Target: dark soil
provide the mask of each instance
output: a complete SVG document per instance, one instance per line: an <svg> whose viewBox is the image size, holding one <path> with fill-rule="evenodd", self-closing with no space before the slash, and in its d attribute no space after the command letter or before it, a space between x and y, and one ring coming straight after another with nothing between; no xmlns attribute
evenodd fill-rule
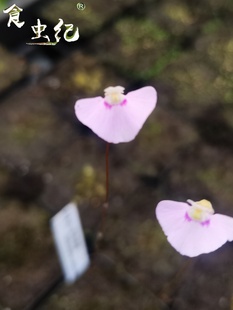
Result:
<svg viewBox="0 0 233 310"><path fill-rule="evenodd" d="M0 24L0 197L0 310L34 310L96 310L114 309L233 310L233 243L228 243L213 253L202 255L194 259L181 256L168 243L154 215L154 208L160 200L171 199L179 201L207 199L211 201L216 212L233 216L232 166L233 94L232 88L233 74L233 2L220 0L186 1L115 0L110 3L103 0L87 0L85 10L78 12L75 1L56 0L17 4L24 9L19 19L26 22L25 28L7 27L7 17L2 13ZM105 143L77 120L74 113L74 104L77 99L103 95L103 89L110 85L123 85L127 91L151 84L158 92L158 105L135 140L129 143L110 146L110 205L107 217L104 237L101 242L95 241L101 218L101 210L105 197ZM49 227L49 219L70 201L77 201L92 260L91 268L74 285L66 286L62 281L61 271ZM77 42L69 43L62 38L56 46L26 46L33 35L31 26L36 24L37 17L47 26L48 34L53 41L54 27L60 18L79 27L80 37Z"/></svg>

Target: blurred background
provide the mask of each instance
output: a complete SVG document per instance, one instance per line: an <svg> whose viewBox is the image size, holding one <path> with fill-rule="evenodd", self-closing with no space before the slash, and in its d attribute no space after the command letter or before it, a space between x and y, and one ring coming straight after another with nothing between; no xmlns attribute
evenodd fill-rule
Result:
<svg viewBox="0 0 233 310"><path fill-rule="evenodd" d="M214 253L191 259L181 256L168 243L154 215L154 207L161 199L171 199L181 201L207 199L211 201L216 212L233 216L233 159L232 155L233 149L233 2L229 0L176 1L130 0L83 0L84 10L77 10L77 1L49 0L1 1L0 26L0 310L51 310L164 309L193 310L224 309L233 310L233 245L228 243ZM158 90L158 105L134 141L110 146L110 204L104 240L99 247L95 247L95 237L100 220L101 208L105 195L105 143L77 120L74 113L74 103L79 98L103 95L103 89L111 85L122 85L127 92L149 84ZM85 233L92 256L92 265L83 277L71 286L64 286L49 226L49 219L71 200L78 202ZM36 25L38 17L47 27L44 33L54 42L54 27L61 17L64 22L79 28L80 38L75 43L67 42L63 37L64 27L60 33L61 39L56 46L28 45L34 36L31 26ZM7 28L8 16L1 11L16 3L22 10L19 21L26 21L22 29L13 24Z"/></svg>

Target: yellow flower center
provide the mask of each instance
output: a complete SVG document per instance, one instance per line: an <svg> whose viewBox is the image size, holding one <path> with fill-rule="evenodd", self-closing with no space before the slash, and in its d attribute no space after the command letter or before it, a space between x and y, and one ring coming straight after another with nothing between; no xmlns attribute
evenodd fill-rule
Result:
<svg viewBox="0 0 233 310"><path fill-rule="evenodd" d="M188 217L192 220L197 221L203 223L208 222L212 214L214 214L214 210L211 203L208 200L204 199L196 202L195 202L191 200L187 200L187 201L191 206L187 212Z"/></svg>
<svg viewBox="0 0 233 310"><path fill-rule="evenodd" d="M104 88L105 98L105 102L110 105L117 105L123 103L125 99L124 91L124 87L119 86L113 87L111 86L105 89Z"/></svg>

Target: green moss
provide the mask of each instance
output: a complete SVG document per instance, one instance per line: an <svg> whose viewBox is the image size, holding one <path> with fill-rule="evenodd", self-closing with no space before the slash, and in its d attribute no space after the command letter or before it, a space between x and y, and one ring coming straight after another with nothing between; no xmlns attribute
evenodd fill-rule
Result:
<svg viewBox="0 0 233 310"><path fill-rule="evenodd" d="M127 18L128 19L123 19L119 21L116 25L116 31L121 40L120 48L125 56L131 56L136 52L142 51L146 52L155 49L155 50L162 48L164 44L169 41L169 34L155 23L150 20L145 19L141 19Z"/></svg>
<svg viewBox="0 0 233 310"><path fill-rule="evenodd" d="M41 137L41 132L50 126L51 126L51 115L42 113L45 111L38 111L38 114L33 114L33 111L31 111L26 114L22 115L15 121L14 126L10 127L6 134L8 139L13 140L15 144L16 143L24 145L28 145L29 143L34 141L40 137ZM6 135L5 138L6 140Z"/></svg>
<svg viewBox="0 0 233 310"><path fill-rule="evenodd" d="M49 3L43 7L42 14L45 18L53 22L55 25L61 17L65 23L72 23L76 26L79 27L80 35L88 34L92 31L96 31L101 25L104 20L99 16L99 12L94 9L92 5L88 4L85 9L86 10L80 11L77 8L77 3L73 1L67 2L59 1Z"/></svg>
<svg viewBox="0 0 233 310"><path fill-rule="evenodd" d="M224 101L227 103L229 103L233 104L233 90L231 89L230 89L226 91L224 95Z"/></svg>
<svg viewBox="0 0 233 310"><path fill-rule="evenodd" d="M6 232L4 236L3 234L1 237L0 257L0 261L3 262L9 266L19 266L23 264L25 259L25 256L29 255L30 251L33 250L34 232L32 228L30 227L18 227L13 230Z"/></svg>
<svg viewBox="0 0 233 310"><path fill-rule="evenodd" d="M1 61L0 64L0 74L4 73L7 68L7 64L3 61Z"/></svg>
<svg viewBox="0 0 233 310"><path fill-rule="evenodd" d="M162 137L163 135L163 124L158 120L151 120L153 119L149 120L148 121L141 134L142 136L143 137L139 140L143 143L145 143L145 145L150 145L154 141Z"/></svg>
<svg viewBox="0 0 233 310"><path fill-rule="evenodd" d="M0 233L0 241L1 245L0 250L0 258L1 264L7 267L20 267L26 264L30 261L37 260L37 256L39 257L41 253L40 253L44 240L43 240L48 232L48 228L47 226L48 220L47 215L43 212L33 209L26 213L26 212L20 209L17 205L13 204L6 209L2 209L0 213L1 217L0 226L1 224Z"/></svg>
<svg viewBox="0 0 233 310"><path fill-rule="evenodd" d="M121 38L122 48L123 52L127 55L131 55L138 49L149 49L154 47L154 43L157 42L157 43L167 41L169 37L168 33L167 33L156 24L149 20L139 20L132 18L130 19L123 19L118 22L116 26L116 30Z"/></svg>
<svg viewBox="0 0 233 310"><path fill-rule="evenodd" d="M12 128L11 134L11 138L16 142L24 144L27 144L34 139L37 132L35 128L29 128L25 126L26 127L22 126L18 127Z"/></svg>
<svg viewBox="0 0 233 310"><path fill-rule="evenodd" d="M98 90L101 89L104 80L103 73L100 69L96 68L93 68L93 70L87 72L86 70L78 70L72 73L71 79L72 85L73 83L74 87L83 89L83 90L91 95L97 93Z"/></svg>
<svg viewBox="0 0 233 310"><path fill-rule="evenodd" d="M171 104L172 105L179 109L184 109L186 112L191 114L198 113L205 107L211 105L219 99L222 98L222 89L215 88L215 82L218 76L218 74L212 66L208 62L204 62L202 58L197 54L194 55L191 51L191 53L181 53L178 58L173 60L171 64L160 74L160 79L170 87L174 94Z"/></svg>
<svg viewBox="0 0 233 310"><path fill-rule="evenodd" d="M158 76L170 63L180 55L180 51L175 47L170 50L165 54L159 58L157 62L156 62L147 70L141 74L141 78L146 80L147 79Z"/></svg>
<svg viewBox="0 0 233 310"><path fill-rule="evenodd" d="M154 220L148 220L144 222L143 222L141 226L139 227L138 236L138 250L141 251L150 253L151 256L155 255L156 257L160 251L163 244L167 243L167 239L160 227L160 226L155 224Z"/></svg>
<svg viewBox="0 0 233 310"><path fill-rule="evenodd" d="M179 3L170 3L172 2L165 4L163 10L162 10L164 14L168 16L171 20L184 24L186 26L187 26L193 23L194 18L192 16L188 7L183 4Z"/></svg>
<svg viewBox="0 0 233 310"><path fill-rule="evenodd" d="M129 5L138 1L139 0L128 0L127 3L124 1L113 1L110 6L106 0L101 0L97 1L93 0L90 0L85 4L86 6L84 10L77 10L77 2L72 1L66 2L59 0L50 2L44 5L42 11L42 16L48 20L53 22L53 24L57 23L59 18L63 19L65 23L72 23L79 28L80 36L87 36L94 33L97 33L104 24L106 22L110 20L122 10L125 6Z"/></svg>
<svg viewBox="0 0 233 310"><path fill-rule="evenodd" d="M216 196L221 197L230 201L233 199L233 195L232 190L230 184L232 184L232 175L230 170L229 167L219 167L215 166L217 167L209 167L205 169L199 170L197 172L197 178L203 182L207 188L213 192Z"/></svg>
<svg viewBox="0 0 233 310"><path fill-rule="evenodd" d="M176 46L171 45L171 39L169 33L151 19L121 18L116 24L113 30L111 30L96 40L97 49L97 54L101 60L102 59L120 69L122 73L132 78L148 79L157 75L175 58L178 56L179 52ZM99 54L98 50L104 48L105 50L105 55Z"/></svg>
<svg viewBox="0 0 233 310"><path fill-rule="evenodd" d="M207 34L214 33L220 29L223 25L222 21L220 19L216 18L217 19L212 19L207 21L203 26L203 33Z"/></svg>
<svg viewBox="0 0 233 310"><path fill-rule="evenodd" d="M96 207L100 206L103 202L106 194L105 185L103 181L99 181L97 177L97 171L90 165L86 164L83 168L77 184L76 185L76 200L80 203L84 203L88 200L88 204Z"/></svg>

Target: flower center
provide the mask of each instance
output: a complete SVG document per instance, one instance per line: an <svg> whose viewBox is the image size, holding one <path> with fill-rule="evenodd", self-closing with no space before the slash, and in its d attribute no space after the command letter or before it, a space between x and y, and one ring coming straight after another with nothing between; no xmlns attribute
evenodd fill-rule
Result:
<svg viewBox="0 0 233 310"><path fill-rule="evenodd" d="M189 220L193 220L199 222L204 225L207 224L209 224L210 216L214 214L214 210L211 203L207 200L204 199L196 202L195 202L191 200L187 200L187 201L191 206L187 212L186 214L186 218Z"/></svg>
<svg viewBox="0 0 233 310"><path fill-rule="evenodd" d="M122 105L126 103L126 101L124 93L124 87L119 86L113 87L111 86L105 89L104 90L105 96L104 101L105 105L110 106L118 105L120 104Z"/></svg>

